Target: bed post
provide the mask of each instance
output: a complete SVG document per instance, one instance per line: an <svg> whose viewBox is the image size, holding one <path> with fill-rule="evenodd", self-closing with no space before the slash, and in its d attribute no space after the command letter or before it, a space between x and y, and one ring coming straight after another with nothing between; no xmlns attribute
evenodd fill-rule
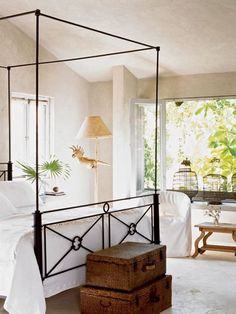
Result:
<svg viewBox="0 0 236 314"><path fill-rule="evenodd" d="M159 62L159 52L160 48L158 47L156 47L156 77L155 94L155 141L154 145L155 163L155 180L154 184L155 190L155 195L157 192L157 144L158 132L157 134L158 126L158 80Z"/></svg>
<svg viewBox="0 0 236 314"><path fill-rule="evenodd" d="M39 209L39 155L38 151L39 145L38 134L39 132L38 117L39 83L39 20L40 10L36 10L35 12L36 20L36 210L34 214L34 245L35 253L38 264L41 277L43 277L42 258L42 230L41 232L42 224L42 220L41 213Z"/></svg>
<svg viewBox="0 0 236 314"><path fill-rule="evenodd" d="M160 48L156 46L156 83L155 90L156 88L155 111L155 194L153 195L154 211L154 243L159 244L160 244L160 231L159 212L159 196L157 193L157 139L158 133L157 135L158 121L158 80L159 60L159 52Z"/></svg>
<svg viewBox="0 0 236 314"><path fill-rule="evenodd" d="M7 179L8 181L12 181L12 169L11 152L11 81L10 77L11 71L11 67L9 66L7 67L8 75L8 133L9 131L8 138L8 160L9 160L7 164Z"/></svg>
<svg viewBox="0 0 236 314"><path fill-rule="evenodd" d="M13 177L12 175L13 169L13 164L10 160L7 164L7 179L8 181L12 181Z"/></svg>
<svg viewBox="0 0 236 314"><path fill-rule="evenodd" d="M154 243L156 244L160 244L160 235L159 218L159 194L153 194L153 199L154 209L153 213L154 219L153 217L154 229Z"/></svg>
<svg viewBox="0 0 236 314"><path fill-rule="evenodd" d="M42 233L41 229L42 221L42 217L41 212L36 210L33 215L34 215L34 248L36 257L40 272L41 276L42 277L43 277L42 258Z"/></svg>

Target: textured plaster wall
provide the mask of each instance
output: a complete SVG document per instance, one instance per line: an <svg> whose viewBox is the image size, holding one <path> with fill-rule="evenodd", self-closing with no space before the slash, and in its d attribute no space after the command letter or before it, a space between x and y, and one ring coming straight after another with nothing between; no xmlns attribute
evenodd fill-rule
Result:
<svg viewBox="0 0 236 314"><path fill-rule="evenodd" d="M123 66L118 66L113 69L113 197L116 198L130 196L131 188L131 154L130 131L130 100L137 97L137 79Z"/></svg>
<svg viewBox="0 0 236 314"><path fill-rule="evenodd" d="M15 64L33 61L33 51L31 42L24 34L7 22L3 21L0 26L0 41L1 45L0 54L0 64L6 66L10 64ZM7 107L7 71L4 69L0 69L0 77L1 81L0 90L0 124L1 128L0 145L1 148L0 153L0 160L4 162L8 160L8 125L7 118L8 114ZM17 73L20 71L16 69L12 70L12 88L16 87L17 82L21 84L21 88L26 92L31 92L34 85L34 80L33 71L30 70L30 68L24 68L21 73L17 79ZM28 39L27 40L24 45L24 38Z"/></svg>
<svg viewBox="0 0 236 314"><path fill-rule="evenodd" d="M73 199L77 202L82 203L90 201L92 195L90 186L91 180L91 174L75 160L71 158L71 152L69 148L72 144L77 144L75 137L79 127L83 120L90 110L88 97L89 93L89 84L63 64L55 65L44 65L40 67L40 89L39 94L47 96L53 97L54 101L54 123L55 127L54 132L55 152L56 156L71 165L72 174L68 181L59 181L60 188L64 190L70 195L73 195ZM35 50L34 41L27 36L8 22L1 23L0 36L1 47L0 52L0 63L5 65L22 63L27 62L34 62ZM4 70L0 70L1 87L0 88L0 145L1 149L0 154L0 161L8 161L8 156L7 151L8 147L7 138L8 138L7 123L7 77ZM35 94L35 74L34 67L27 67L19 69L12 69L12 92ZM41 60L50 60L56 58L41 48L40 53Z"/></svg>
<svg viewBox="0 0 236 314"><path fill-rule="evenodd" d="M164 77L160 78L159 83L159 99L194 97L220 96L235 95L236 93L236 72L230 73L201 74L195 75L182 76ZM155 99L155 79L143 79L138 81L138 98Z"/></svg>
<svg viewBox="0 0 236 314"><path fill-rule="evenodd" d="M6 81L7 83L7 72L4 70L0 69L0 79L1 83L0 92L0 148L1 146L0 155L0 162L4 162L9 159L8 158L8 141L6 140L8 137L8 128L7 117L8 115L6 103L7 103L7 95L6 90L7 92L7 86Z"/></svg>

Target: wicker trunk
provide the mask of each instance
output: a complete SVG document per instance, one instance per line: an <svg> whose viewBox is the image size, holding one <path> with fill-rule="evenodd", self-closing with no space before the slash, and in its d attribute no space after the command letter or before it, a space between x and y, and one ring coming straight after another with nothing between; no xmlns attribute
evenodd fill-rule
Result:
<svg viewBox="0 0 236 314"><path fill-rule="evenodd" d="M171 306L171 282L172 278L170 275L166 275L131 292L125 292L114 290L100 288L96 288L89 286L84 286L80 288L81 306L81 314L129 314L150 314L154 313L157 314Z"/></svg>
<svg viewBox="0 0 236 314"><path fill-rule="evenodd" d="M87 265L86 282L88 285L106 288L117 289L126 291L130 291L143 285L144 284L153 280L159 276L164 275L166 271L166 247L162 245L144 243L126 242L119 245L114 246L110 248L93 253L87 255Z"/></svg>

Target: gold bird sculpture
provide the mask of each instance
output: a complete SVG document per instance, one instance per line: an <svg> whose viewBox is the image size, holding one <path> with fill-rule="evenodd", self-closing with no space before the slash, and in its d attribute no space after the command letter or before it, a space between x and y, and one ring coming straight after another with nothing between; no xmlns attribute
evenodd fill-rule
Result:
<svg viewBox="0 0 236 314"><path fill-rule="evenodd" d="M77 158L81 164L83 164L89 168L97 168L98 164L109 166L109 164L100 160L93 159L88 157L84 156L84 151L82 147L77 145L77 146L74 145L69 148L72 149L72 156L73 158Z"/></svg>

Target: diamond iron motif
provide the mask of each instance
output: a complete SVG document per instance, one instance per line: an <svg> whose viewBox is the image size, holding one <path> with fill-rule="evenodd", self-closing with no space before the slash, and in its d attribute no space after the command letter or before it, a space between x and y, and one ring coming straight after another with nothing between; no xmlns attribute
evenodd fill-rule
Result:
<svg viewBox="0 0 236 314"><path fill-rule="evenodd" d="M82 238L78 237L80 236L75 236L72 241L72 249L76 251L79 250L82 244Z"/></svg>

